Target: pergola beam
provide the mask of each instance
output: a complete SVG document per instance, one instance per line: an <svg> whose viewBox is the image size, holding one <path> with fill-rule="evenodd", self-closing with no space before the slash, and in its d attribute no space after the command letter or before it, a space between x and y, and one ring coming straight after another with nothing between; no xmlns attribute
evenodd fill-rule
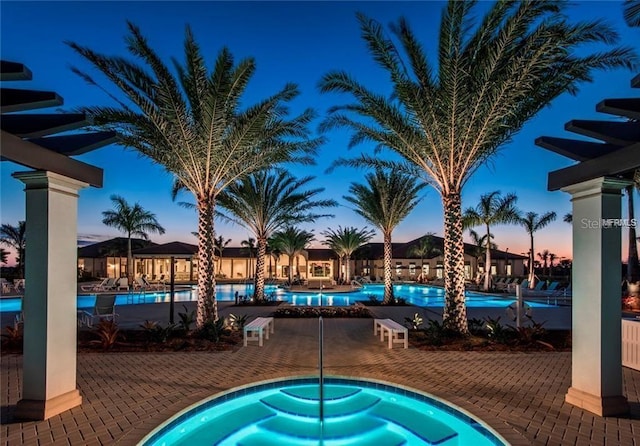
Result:
<svg viewBox="0 0 640 446"><path fill-rule="evenodd" d="M1 133L0 144L2 147L2 159L12 161L16 163L36 170L49 171L86 183L94 187L102 187L103 183L103 170L99 168L73 159L20 138L2 130Z"/></svg>
<svg viewBox="0 0 640 446"><path fill-rule="evenodd" d="M29 114L28 116L24 114L11 114L3 115L0 124L1 129L17 136L24 138L38 138L59 133L82 128L90 124L84 114Z"/></svg>

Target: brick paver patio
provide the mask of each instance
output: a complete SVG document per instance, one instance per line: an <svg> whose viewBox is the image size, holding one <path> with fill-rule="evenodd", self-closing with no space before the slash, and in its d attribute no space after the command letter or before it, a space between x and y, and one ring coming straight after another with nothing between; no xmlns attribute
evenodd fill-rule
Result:
<svg viewBox="0 0 640 446"><path fill-rule="evenodd" d="M625 391L632 408L631 414L623 418L602 418L563 403L564 395L570 383L570 353L511 353L425 352L414 349L389 348L372 335L372 321L368 319L325 319L325 362L327 375L354 376L384 380L421 390L453 402L487 423L514 445L640 445L640 372L624 369ZM241 347L234 351L215 353L150 353L80 354L78 360L78 385L84 399L83 405L44 422L21 423L10 420L14 405L20 399L22 356L5 354L0 362L2 377L2 440L5 445L67 445L119 444L133 445L160 423L183 408L208 396L233 387L271 378L317 374L317 326L315 321L300 319L276 319L276 333L262 348L255 346Z"/></svg>

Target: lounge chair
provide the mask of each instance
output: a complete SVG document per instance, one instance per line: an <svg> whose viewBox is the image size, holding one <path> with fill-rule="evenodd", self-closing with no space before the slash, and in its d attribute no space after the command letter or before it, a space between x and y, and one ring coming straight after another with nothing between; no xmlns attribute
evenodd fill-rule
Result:
<svg viewBox="0 0 640 446"><path fill-rule="evenodd" d="M560 282L554 281L544 290L544 294L553 294L556 290Z"/></svg>
<svg viewBox="0 0 640 446"><path fill-rule="evenodd" d="M0 282L1 290L3 294L8 294L14 291L14 286L4 278L0 278Z"/></svg>
<svg viewBox="0 0 640 446"><path fill-rule="evenodd" d="M85 285L81 285L82 291L92 291L96 292L107 291L111 291L115 289L116 283L116 278L104 278L99 284Z"/></svg>
<svg viewBox="0 0 640 446"><path fill-rule="evenodd" d="M542 289L546 282L541 280L536 284L535 288L531 289L527 287L528 288L522 287L523 294L543 294L543 289Z"/></svg>
<svg viewBox="0 0 640 446"><path fill-rule="evenodd" d="M116 298L115 294L103 294L101 295L97 295L94 307L91 313L84 311L82 320L79 313L79 321L88 326L91 327L96 319L98 320L102 319L111 320L115 322L117 315L115 312L115 302Z"/></svg>
<svg viewBox="0 0 640 446"><path fill-rule="evenodd" d="M513 282L507 285L507 291L515 293L516 287L519 284L523 290L527 288L529 283L529 279L524 279L521 283L517 283L519 279L516 278Z"/></svg>
<svg viewBox="0 0 640 446"><path fill-rule="evenodd" d="M123 277L117 281L116 289L119 290L124 290L128 291L129 290L129 286L128 279L129 278Z"/></svg>

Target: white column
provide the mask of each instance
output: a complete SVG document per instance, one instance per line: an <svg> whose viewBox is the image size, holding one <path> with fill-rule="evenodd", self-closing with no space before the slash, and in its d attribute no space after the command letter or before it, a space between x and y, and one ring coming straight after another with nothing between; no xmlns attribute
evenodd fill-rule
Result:
<svg viewBox="0 0 640 446"><path fill-rule="evenodd" d="M602 224L611 219L621 219L621 189L630 183L614 178L602 177L561 189L572 195L573 211L573 271L572 282L573 294L572 317L572 383L566 395L567 402L601 416L617 415L627 413L630 408L623 393L621 353L621 230L619 226Z"/></svg>
<svg viewBox="0 0 640 446"><path fill-rule="evenodd" d="M16 418L43 420L81 404L82 399L76 387L77 318L77 207L78 191L89 185L52 172L35 171L14 173L14 177L25 183L26 201L26 238L27 242L25 266L26 287L23 300L24 324L23 386L22 399L18 402L15 414Z"/></svg>

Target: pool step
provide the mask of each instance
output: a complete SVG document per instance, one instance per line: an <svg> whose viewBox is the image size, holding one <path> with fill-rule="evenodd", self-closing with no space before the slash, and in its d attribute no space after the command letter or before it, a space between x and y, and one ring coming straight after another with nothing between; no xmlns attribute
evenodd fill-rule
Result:
<svg viewBox="0 0 640 446"><path fill-rule="evenodd" d="M310 385L300 386L282 389L281 392L292 397L304 400L308 400L319 401L319 386L315 384ZM324 401L347 398L361 392L361 389L352 386L326 385L324 387Z"/></svg>
<svg viewBox="0 0 640 446"><path fill-rule="evenodd" d="M406 444L405 438L401 435L385 429L377 429L379 430L347 439L322 439L322 446L401 446ZM318 446L319 439L305 439L276 435L270 432L258 432L247 436L238 442L236 446Z"/></svg>
<svg viewBox="0 0 640 446"><path fill-rule="evenodd" d="M440 445L455 437L459 434L445 424L425 414L406 407L401 411L398 410L397 406L386 402L381 402L374 407L370 412L371 415L394 423L406 429L426 442L431 445Z"/></svg>
<svg viewBox="0 0 640 446"><path fill-rule="evenodd" d="M361 416L354 416L346 419L342 418L327 419L324 424L324 428L322 434L322 438L327 439L346 439L368 433L377 429L383 428L388 424L380 419ZM320 425L317 420L295 418L275 417L260 423L260 427L272 432L283 435L287 435L299 438L307 438L317 440L321 439Z"/></svg>
<svg viewBox="0 0 640 446"><path fill-rule="evenodd" d="M288 396L283 393L279 393L262 398L260 401L267 406L277 411L297 416L315 418L319 417L319 405L318 401L302 400ZM326 418L344 416L364 411L379 402L381 398L365 393L358 393L350 397L339 400L329 401L325 401L324 408L324 413Z"/></svg>
<svg viewBox="0 0 640 446"><path fill-rule="evenodd" d="M179 446L190 446L202 444L217 444L226 438L249 425L258 423L276 415L276 413L258 402L242 407L217 416L212 424L207 424L207 420L203 420L203 426L198 427L182 437L178 438L174 445Z"/></svg>

